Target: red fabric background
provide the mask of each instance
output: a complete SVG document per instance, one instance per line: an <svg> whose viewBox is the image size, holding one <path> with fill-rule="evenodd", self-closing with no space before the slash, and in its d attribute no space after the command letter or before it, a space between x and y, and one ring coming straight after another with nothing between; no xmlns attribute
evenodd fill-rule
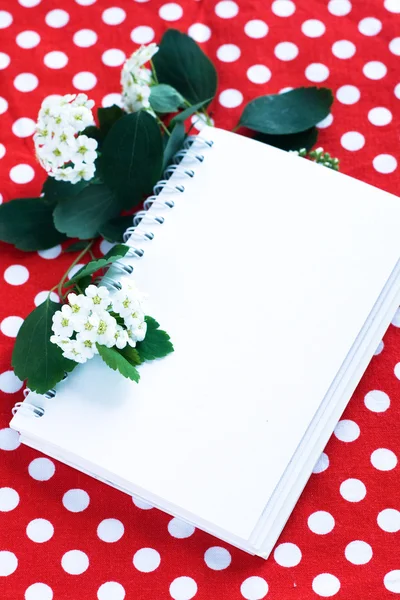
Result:
<svg viewBox="0 0 400 600"><path fill-rule="evenodd" d="M395 319L354 396L326 450L330 466L312 476L269 561L248 556L198 531L185 538L174 537L167 528L171 518L155 510L136 508L131 498L52 460L56 470L38 473L34 466L51 467L49 462L31 463L41 455L18 444L7 428L13 403L22 400L22 385L10 372L11 353L18 321L6 319L11 316L23 318L34 308L35 295L53 287L67 267L72 255L57 256L57 250L43 255L23 253L1 245L1 343L0 388L3 392L0 407L0 599L5 600L96 600L152 600L156 599L195 600L281 600L332 597L338 600L388 599L400 596L400 562L399 425L400 349L400 316ZM108 67L106 50L117 49L128 55L136 48L141 25L152 28L156 42L169 25L186 31L197 22L208 26L210 38L201 45L217 65L220 80L219 91L235 90L216 99L212 106L214 121L220 127L233 128L246 101L264 93L274 93L289 86L310 85L313 71L340 96L333 108L333 124L321 129L320 144L340 159L342 171L394 193L398 189L400 171L397 166L400 81L398 68L400 19L400 0L312 0L307 2L240 0L218 3L214 0L177 0L181 11L162 0L136 2L132 0L0 0L0 133L2 145L0 190L4 200L38 194L44 176L33 155L30 133L31 123L20 118L35 119L42 99L49 94L74 92L73 76L83 71L95 74L88 94L99 105L107 94L119 92L120 65ZM90 565L80 575L70 575L62 566L62 557L72 549L85 553ZM145 565L154 569L146 574L133 564L133 555L143 547L158 551L161 561L157 568L150 558ZM63 495L71 489L85 490L91 501L73 513ZM97 42L84 49L74 43L74 33L87 28L97 33ZM116 519L109 524L124 532L117 542L105 541L99 524L105 519ZM21 48L15 37L27 30L38 32L41 41L31 49ZM245 32L246 23L259 19L269 26L268 34L256 39ZM69 62L58 70L45 65L52 51L64 52ZM340 485L349 478L363 481L367 493L347 499L346 485L357 495L357 484ZM21 92L21 73L30 73L37 77L36 89ZM352 104L343 103L343 85L358 88L360 98ZM266 65L272 74L266 83L253 83L254 72L265 74L265 69L247 70L254 65ZM52 527L42 521L28 526L35 519L46 519L55 529L49 541L33 541ZM66 11L64 26L54 27L54 9ZM353 51L348 44L334 44L342 39L354 43L355 54L345 59L336 55ZM122 14L122 23L113 26L103 21ZM24 265L28 271L14 270L6 271L11 265ZM109 7L120 7L123 12L103 13ZM75 553L82 571L86 558ZM322 35L315 37L304 34L311 28ZM288 378L293 357L288 350ZM31 165L33 173L24 167L12 170L17 165ZM224 44L234 44L236 48L220 49ZM302 25L316 19L325 25L312 24ZM15 183L26 174L27 183ZM256 211L256 199L250 199L252 209ZM34 80L23 76L22 85ZM296 46L277 46L286 41ZM227 102L240 105L228 109ZM325 66L309 67L314 62Z"/></svg>

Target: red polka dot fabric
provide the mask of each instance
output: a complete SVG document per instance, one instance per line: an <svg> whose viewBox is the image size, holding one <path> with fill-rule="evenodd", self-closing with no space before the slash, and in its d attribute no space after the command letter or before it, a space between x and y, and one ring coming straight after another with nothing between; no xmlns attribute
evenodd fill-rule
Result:
<svg viewBox="0 0 400 600"><path fill-rule="evenodd" d="M29 312L43 300L68 267L72 255L62 255L60 247L28 255L1 244L1 258L0 471L0 599L5 600L192 600L316 600L330 597L340 600L400 598L400 457L400 312L396 315L298 503L268 562L250 556L72 469L20 445L18 436L8 428L12 405L22 399L22 385L11 369L11 351L18 329ZM159 0L0 0L0 168L1 201L39 195L44 174L33 156L32 134L40 102L48 95L84 91L102 107L119 101L121 63L140 44L158 40L168 27L176 27L192 36L215 62L219 75L219 92L211 107L215 125L233 128L245 103L256 96L304 85L325 85L332 88L336 99L331 115L320 124L320 145L340 159L343 172L395 193L399 186L399 110L400 0L264 0L180 0L173 2ZM291 361L297 358L288 351L287 370L290 378ZM99 255L108 249L105 241L95 249Z"/></svg>

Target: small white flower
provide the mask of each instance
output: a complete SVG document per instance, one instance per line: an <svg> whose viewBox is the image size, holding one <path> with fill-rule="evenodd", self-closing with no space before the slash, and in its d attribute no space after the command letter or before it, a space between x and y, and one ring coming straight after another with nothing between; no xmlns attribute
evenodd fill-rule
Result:
<svg viewBox="0 0 400 600"><path fill-rule="evenodd" d="M128 333L122 326L118 325L117 326L116 331L114 335L115 341L115 346L119 349L121 349L125 348L128 342Z"/></svg>
<svg viewBox="0 0 400 600"><path fill-rule="evenodd" d="M96 150L98 145L97 141L85 135L80 135L76 140L76 153L80 156L82 161L89 163L93 163L97 158L97 154Z"/></svg>
<svg viewBox="0 0 400 600"><path fill-rule="evenodd" d="M80 341L76 340L70 340L70 342L64 349L63 356L68 359L80 363L84 363L87 361L88 357L84 347Z"/></svg>
<svg viewBox="0 0 400 600"><path fill-rule="evenodd" d="M152 59L153 56L158 52L159 48L156 43L151 43L147 45L143 45L134 52L128 60L133 67L141 67Z"/></svg>
<svg viewBox="0 0 400 600"><path fill-rule="evenodd" d="M129 113L136 112L143 109L151 112L149 99L150 93L150 86L155 83L151 70L143 66L150 61L159 48L154 42L146 46L142 46L133 53L125 62L121 72L122 99L125 110Z"/></svg>
<svg viewBox="0 0 400 600"><path fill-rule="evenodd" d="M82 294L78 295L74 293L70 293L67 298L70 306L72 310L72 314L75 321L78 318L84 320L89 316L91 309L91 302L89 298Z"/></svg>
<svg viewBox="0 0 400 600"><path fill-rule="evenodd" d="M89 322L94 326L96 337L96 342L107 347L111 347L115 345L115 335L117 327L117 322L115 318L110 315L107 311L103 310L92 314L89 318Z"/></svg>
<svg viewBox="0 0 400 600"><path fill-rule="evenodd" d="M83 93L79 93L76 97L73 103L77 106L83 106L89 109L90 110L94 107L95 103L93 100L89 100L87 95Z"/></svg>
<svg viewBox="0 0 400 600"><path fill-rule="evenodd" d="M58 311L53 315L52 320L53 323L52 328L53 333L58 336L62 336L64 338L71 337L74 331L73 324L72 310L70 306L65 305Z"/></svg>
<svg viewBox="0 0 400 600"><path fill-rule="evenodd" d="M143 320L135 329L131 330L131 334L134 339L138 342L139 342L143 341L146 335L147 331L147 323Z"/></svg>
<svg viewBox="0 0 400 600"><path fill-rule="evenodd" d="M128 315L124 317L124 321L128 329L134 330L138 328L144 321L145 317L144 313L138 304L137 306L133 308L133 311L128 314Z"/></svg>
<svg viewBox="0 0 400 600"><path fill-rule="evenodd" d="M59 335L54 335L50 337L50 341L54 344L58 345L59 347L63 349L67 347L71 341L70 337L66 337Z"/></svg>
<svg viewBox="0 0 400 600"><path fill-rule="evenodd" d="M96 342L88 336L83 332L78 334L76 338L80 345L81 352L83 356L84 356L88 359L92 358L96 354L98 354L98 350L96 346Z"/></svg>
<svg viewBox="0 0 400 600"><path fill-rule="evenodd" d="M68 115L70 124L75 130L78 133L84 130L88 126L94 124L93 116L90 110L84 106L73 106L70 110Z"/></svg>
<svg viewBox="0 0 400 600"><path fill-rule="evenodd" d="M81 162L76 162L75 165L74 170L77 180L77 181L84 180L88 181L94 177L95 171L95 167L94 163L88 164Z"/></svg>
<svg viewBox="0 0 400 600"><path fill-rule="evenodd" d="M122 289L115 293L112 299L112 304L114 312L118 313L121 317L127 317L131 314L137 310L141 309L140 302L136 288L129 288L125 285Z"/></svg>
<svg viewBox="0 0 400 600"><path fill-rule="evenodd" d="M85 295L90 299L91 305L91 309L95 311L102 311L107 309L111 302L109 290L104 286L97 286L92 284L87 287L85 291Z"/></svg>

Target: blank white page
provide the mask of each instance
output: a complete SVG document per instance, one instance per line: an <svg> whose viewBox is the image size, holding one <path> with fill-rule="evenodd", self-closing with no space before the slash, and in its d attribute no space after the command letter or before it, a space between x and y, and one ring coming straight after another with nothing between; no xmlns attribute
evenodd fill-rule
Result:
<svg viewBox="0 0 400 600"><path fill-rule="evenodd" d="M185 192L172 194L176 207L162 211L166 223L141 225L155 233L154 240L140 244L146 250L143 259L133 260L135 282L149 297L149 311L170 334L176 351L167 358L140 366L141 380L137 386L112 372L97 359L78 369L57 388L57 397L48 403L45 417L31 420L19 413L12 425L105 470L245 540L249 537L294 452L400 256L400 202L391 195L290 154L225 131L205 127L202 136L215 142L213 148L204 150L204 162L185 160L197 171L193 179L184 179Z"/></svg>

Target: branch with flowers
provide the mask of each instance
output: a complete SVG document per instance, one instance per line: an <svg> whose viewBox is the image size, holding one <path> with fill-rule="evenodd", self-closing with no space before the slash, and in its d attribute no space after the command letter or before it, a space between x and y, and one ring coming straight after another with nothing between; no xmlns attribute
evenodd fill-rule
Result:
<svg viewBox="0 0 400 600"><path fill-rule="evenodd" d="M121 244L123 233L132 222L132 213L149 193L184 142L190 130L185 123L193 116L212 126L210 106L217 92L217 73L214 65L192 38L176 30L167 30L158 46L154 43L139 48L126 60L121 73L121 106L98 108L96 122L93 114L94 102L83 93L45 99L39 112L34 141L36 157L48 175L39 197L10 200L0 206L0 239L24 251L43 250L65 242L64 252L80 252L73 265L89 253L95 240L101 237L118 244L103 259L93 260L68 281L66 274L56 287L61 303L55 303L49 298L28 316L18 334L13 355L13 366L18 377L26 379L31 389L42 392L52 387L79 363L85 362L97 354L112 368L134 381L140 378L136 367L143 361L162 357L174 350L168 336L160 330L157 322L145 314L142 295L132 286L111 294L105 286L97 285L98 277L108 266L125 255L128 248ZM292 151L330 168L338 169L338 162L321 149L311 151L318 138L317 124L330 114L333 97L328 88L303 87L280 94L257 97L246 105L235 129L260 141L288 151Z"/></svg>

